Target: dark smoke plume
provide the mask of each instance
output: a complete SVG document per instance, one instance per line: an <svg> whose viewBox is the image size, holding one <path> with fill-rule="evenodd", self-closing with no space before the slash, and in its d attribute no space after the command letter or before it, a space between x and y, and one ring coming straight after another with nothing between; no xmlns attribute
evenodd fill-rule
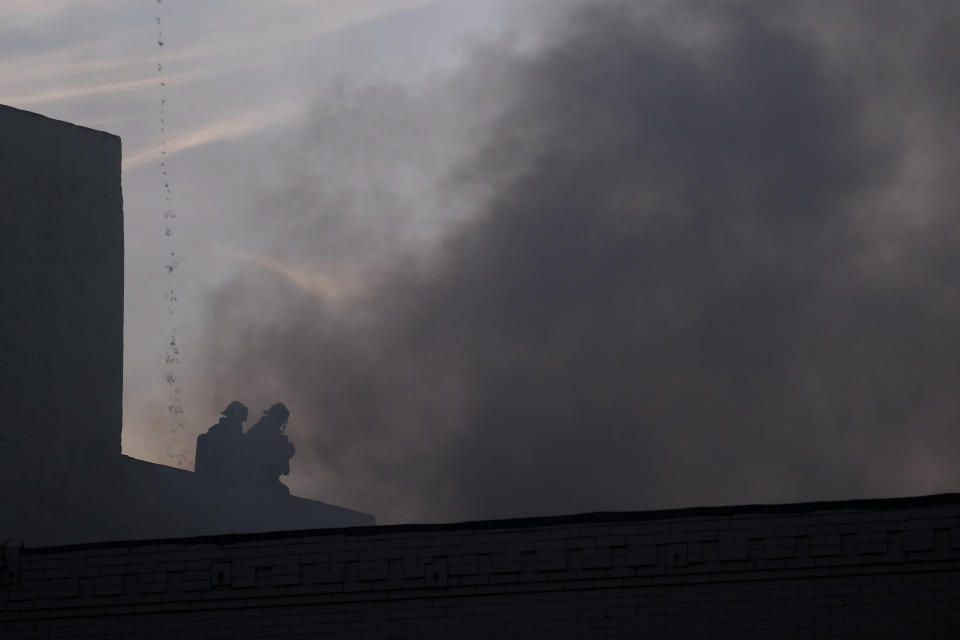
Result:
<svg viewBox="0 0 960 640"><path fill-rule="evenodd" d="M325 160L305 152L288 168L290 189L270 196L271 254L300 270L322 271L345 288L326 295L259 268L245 272L212 295L207 361L212 395L223 401L238 398L254 406L282 399L291 409L294 492L374 512L380 521L449 520L600 510L893 495L956 489L960 431L960 218L956 216L960 97L960 13L956 2L652 3L587 1L550 27L535 48L510 48L509 39L479 48L452 79L435 79L420 92L388 87L359 93L350 108L321 111L305 138ZM420 213L453 211L445 223Z"/></svg>

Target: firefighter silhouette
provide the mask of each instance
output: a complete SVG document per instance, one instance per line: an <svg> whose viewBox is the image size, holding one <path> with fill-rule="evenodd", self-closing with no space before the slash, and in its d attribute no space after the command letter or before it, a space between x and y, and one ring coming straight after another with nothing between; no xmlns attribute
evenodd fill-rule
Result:
<svg viewBox="0 0 960 640"><path fill-rule="evenodd" d="M296 451L285 432L290 413L283 403L275 403L265 411L259 421L246 432L244 439L248 455L247 461L250 466L247 471L252 485L262 488L283 491L289 493L289 489L279 481L279 476L290 474L289 461Z"/></svg>
<svg viewBox="0 0 960 640"><path fill-rule="evenodd" d="M261 489L289 493L289 489L279 481L279 476L290 474L289 462L296 450L285 432L290 413L283 403L276 403L264 412L262 417L245 434L242 427L248 416L247 408L241 403L234 400L221 413L222 417L219 422L197 438L195 472L205 476Z"/></svg>
<svg viewBox="0 0 960 640"><path fill-rule="evenodd" d="M235 401L228 404L222 412L218 423L210 427L205 434L200 434L197 439L195 465L195 472L200 475L227 480L236 480L242 472L245 454L243 426L248 414L247 408L240 402Z"/></svg>

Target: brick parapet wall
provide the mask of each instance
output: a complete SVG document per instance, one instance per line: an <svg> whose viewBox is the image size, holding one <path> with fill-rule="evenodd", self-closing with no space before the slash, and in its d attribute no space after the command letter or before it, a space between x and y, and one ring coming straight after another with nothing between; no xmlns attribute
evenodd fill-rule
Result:
<svg viewBox="0 0 960 640"><path fill-rule="evenodd" d="M0 586L0 630L3 637L153 636L158 637L292 637L318 634L333 638L510 637L678 637L813 637L831 635L862 637L955 637L960 631L960 496L942 496L924 500L879 501L859 507L825 505L797 511L756 508L581 516L454 525L381 527L21 550L15 577Z"/></svg>

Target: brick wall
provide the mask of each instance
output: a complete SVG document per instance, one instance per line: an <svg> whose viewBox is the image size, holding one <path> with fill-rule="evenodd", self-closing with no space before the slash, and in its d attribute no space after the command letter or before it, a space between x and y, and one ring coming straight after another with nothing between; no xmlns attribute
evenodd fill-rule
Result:
<svg viewBox="0 0 960 640"><path fill-rule="evenodd" d="M607 514L439 525L409 525L29 549L6 548L0 580L0 638L112 636L172 638L292 637L321 635L325 638L654 638L960 637L960 494L925 498Z"/></svg>

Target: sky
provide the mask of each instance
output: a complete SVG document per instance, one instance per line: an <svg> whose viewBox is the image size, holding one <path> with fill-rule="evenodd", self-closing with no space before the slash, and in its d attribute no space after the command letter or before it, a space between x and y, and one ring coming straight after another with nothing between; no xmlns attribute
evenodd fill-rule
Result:
<svg viewBox="0 0 960 640"><path fill-rule="evenodd" d="M380 523L455 520L598 511L913 495L957 490L960 447L960 222L956 216L960 97L960 2L873 0L736 1L518 0L195 2L165 0L159 8L164 45L158 46L155 2L13 2L0 29L0 102L122 135L126 230L124 453L191 469L194 442L231 399L247 403L253 415L280 400L292 410L288 433L298 449L286 481L295 494L374 513ZM180 363L172 368L163 361L175 327ZM180 265L167 274L171 251Z"/></svg>

